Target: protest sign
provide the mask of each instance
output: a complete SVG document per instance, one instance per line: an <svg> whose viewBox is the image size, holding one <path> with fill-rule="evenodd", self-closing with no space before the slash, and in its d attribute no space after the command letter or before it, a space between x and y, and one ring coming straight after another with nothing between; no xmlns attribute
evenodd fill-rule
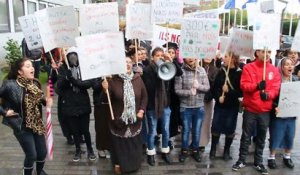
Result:
<svg viewBox="0 0 300 175"><path fill-rule="evenodd" d="M227 52L232 52L237 55L251 57L253 56L253 32L251 31L235 28L233 28L228 45L227 46Z"/></svg>
<svg viewBox="0 0 300 175"><path fill-rule="evenodd" d="M219 17L219 10L217 9L211 9L213 10L208 10L190 13L188 13L184 15L185 17L200 18L209 18L218 19Z"/></svg>
<svg viewBox="0 0 300 175"><path fill-rule="evenodd" d="M45 52L47 52L57 47L68 47L75 46L75 37L79 36L78 26L76 17L75 16L75 12L73 6L64 6L60 7L50 8L45 9L35 12L35 14L40 32Z"/></svg>
<svg viewBox="0 0 300 175"><path fill-rule="evenodd" d="M247 16L247 20L248 26L253 26L255 22L256 17L257 19L256 13L257 15L260 11L260 10L257 4L255 3L248 3L246 4Z"/></svg>
<svg viewBox="0 0 300 175"><path fill-rule="evenodd" d="M277 117L298 117L300 114L300 109L299 107L300 103L299 98L300 100L300 82L290 82L286 83L282 83L281 86L279 102L278 104L279 112L277 115Z"/></svg>
<svg viewBox="0 0 300 175"><path fill-rule="evenodd" d="M118 3L116 2L111 2L107 3L101 3L87 4L81 5L80 10L80 27L82 35L86 35L99 33L108 32L118 32L119 30L119 20L118 7Z"/></svg>
<svg viewBox="0 0 300 175"><path fill-rule="evenodd" d="M136 4L128 4L126 10L126 38L129 39L134 39L138 38L139 39L148 40L152 38L153 36L153 26L151 23L151 5L149 4L140 4L134 3Z"/></svg>
<svg viewBox="0 0 300 175"><path fill-rule="evenodd" d="M183 9L183 1L181 0L152 0L152 13L151 17L152 24L174 23L180 23L181 17L182 19Z"/></svg>
<svg viewBox="0 0 300 175"><path fill-rule="evenodd" d="M39 30L37 23L36 17L32 14L24 16L18 18L20 24L24 35L25 36L25 40L27 44L29 50L31 50L41 48L43 47L43 45Z"/></svg>
<svg viewBox="0 0 300 175"><path fill-rule="evenodd" d="M219 36L219 31L220 23L218 19L193 18L184 18L182 22L181 34L180 47L180 57L187 58L208 58L215 57L218 44Z"/></svg>
<svg viewBox="0 0 300 175"><path fill-rule="evenodd" d="M152 44L153 48L156 47L160 47L167 42L171 42L175 43L179 45L180 39L180 30L176 29L169 28L163 27L156 25L154 25Z"/></svg>
<svg viewBox="0 0 300 175"><path fill-rule="evenodd" d="M219 37L220 41L220 46L219 51L220 49L221 54L225 54L228 43L229 43L230 37L226 36L221 36Z"/></svg>
<svg viewBox="0 0 300 175"><path fill-rule="evenodd" d="M300 52L300 28L299 24L300 20L298 22L297 30L296 28L295 36L294 36L292 45L291 50L295 51Z"/></svg>
<svg viewBox="0 0 300 175"><path fill-rule="evenodd" d="M81 72L81 76L82 80L86 80L108 75L126 73L126 67L125 52L124 41L122 32L107 32L103 33L96 34L88 35L76 38L76 42L78 49L79 61Z"/></svg>
<svg viewBox="0 0 300 175"><path fill-rule="evenodd" d="M270 50L275 50L279 49L280 27L280 18L281 20L280 14L274 14L258 13L257 16L253 29L253 48L254 50L259 49L263 49L267 48Z"/></svg>

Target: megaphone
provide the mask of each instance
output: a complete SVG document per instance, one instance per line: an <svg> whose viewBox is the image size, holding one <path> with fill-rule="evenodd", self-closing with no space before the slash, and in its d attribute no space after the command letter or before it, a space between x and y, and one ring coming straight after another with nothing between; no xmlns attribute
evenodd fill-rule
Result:
<svg viewBox="0 0 300 175"><path fill-rule="evenodd" d="M175 76L176 72L176 67L173 63L169 62L163 62L160 58L160 60L156 62L156 63L158 67L158 77L163 80L166 81L170 80L171 79Z"/></svg>

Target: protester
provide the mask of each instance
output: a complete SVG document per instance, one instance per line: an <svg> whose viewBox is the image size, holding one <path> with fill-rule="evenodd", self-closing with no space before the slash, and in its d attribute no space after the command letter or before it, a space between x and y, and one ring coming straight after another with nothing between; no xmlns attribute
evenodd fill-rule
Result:
<svg viewBox="0 0 300 175"><path fill-rule="evenodd" d="M37 49L29 50L28 46L26 42L25 37L22 41L22 53L23 57L25 57L31 60L34 68L35 70L35 72L34 77L38 79L39 77L41 62L42 55L42 51L41 49Z"/></svg>
<svg viewBox="0 0 300 175"><path fill-rule="evenodd" d="M223 66L216 76L212 90L213 96L216 102L214 109L213 122L212 120L211 132L212 138L210 154L210 158L213 159L216 157L216 149L219 142L220 134L226 134L223 158L226 161L233 158L230 155L230 148L233 141L235 135L235 131L237 123L237 119L239 110L239 98L242 97L242 92L240 88L241 70L239 67L239 56L231 52L225 54Z"/></svg>
<svg viewBox="0 0 300 175"><path fill-rule="evenodd" d="M110 158L110 153L111 143L109 126L109 120L111 115L109 109L108 99L103 97L102 98L103 91L102 84L102 80L101 78L97 78L94 82L93 89L93 97L94 109L95 129L95 133L96 147L98 151L98 156L101 158Z"/></svg>
<svg viewBox="0 0 300 175"><path fill-rule="evenodd" d="M268 160L268 167L272 169L276 169L277 165L275 159L276 152L279 148L284 150L283 161L284 165L285 165L289 168L294 168L294 164L291 158L291 152L293 145L295 135L296 125L296 117L294 116L286 117L282 118L276 117L276 114L281 110L276 106L274 112L272 113L270 125L270 154ZM293 61L289 58L284 58L279 62L278 66L281 77L282 83L292 82L294 81L298 81L299 79L297 76L292 74L294 69L294 65ZM279 99L277 99L276 102L277 104Z"/></svg>
<svg viewBox="0 0 300 175"><path fill-rule="evenodd" d="M146 87L148 95L148 103L146 115L149 129L147 141L147 161L149 165L154 166L155 162L154 156L156 153L154 142L154 138L156 134L157 124L157 120L161 119L162 142L162 146L161 150L163 159L167 164L171 164L171 160L169 155L170 149L168 145L169 137L169 133L170 117L171 111L169 107L170 103L169 88L169 81L164 81L158 77L158 72L157 74L158 69L157 62L163 58L167 61L171 61L171 58L165 54L162 48L156 47L152 52L152 60L149 66L144 69L142 77Z"/></svg>
<svg viewBox="0 0 300 175"><path fill-rule="evenodd" d="M242 136L240 142L240 149L239 158L237 162L233 165L232 169L236 171L244 167L245 167L245 163L249 145L250 145L250 139L253 127L256 125L257 134L256 139L254 159L254 165L257 171L263 174L268 174L268 170L264 167L263 162L263 150L265 145L265 141L267 129L269 125L270 117L270 112L272 108L272 103L274 99L278 96L280 85L280 75L278 69L270 63L270 59L271 51L261 50L256 50L255 53L256 60L253 62L245 65L242 72L241 80L240 84L243 94L243 104L244 108L243 119L243 129ZM265 80L263 75L264 63L264 57L266 55L266 63Z"/></svg>
<svg viewBox="0 0 300 175"><path fill-rule="evenodd" d="M68 49L67 56L67 60L69 64L70 68L69 70L66 64L60 67L56 90L61 98L62 100L61 107L62 109L61 113L66 119L71 128L72 134L74 138L76 150L73 159L74 162L78 162L81 158L82 153L80 143L81 135L84 135L85 140L87 148L88 159L93 161L97 159L93 151L89 129L90 116L91 110L91 106L88 92L86 90L93 86L93 81L89 80L82 81L80 75L80 69L78 59L77 50L74 46Z"/></svg>
<svg viewBox="0 0 300 175"><path fill-rule="evenodd" d="M132 63L131 59L127 57L126 59L127 67L127 73L114 76L108 83L105 79L102 83L102 86L105 93L108 89L112 104L114 120L111 120L110 124L110 128L112 144L111 154L112 156L112 162L114 166L115 173L118 174L135 171L138 170L141 165L142 159L142 147L143 141L141 133L142 127L142 121L147 105L148 98L146 89L144 84L141 78L138 74L134 74L132 70Z"/></svg>
<svg viewBox="0 0 300 175"><path fill-rule="evenodd" d="M289 58L293 61L294 69L293 74L299 77L300 79L300 63L299 56L299 52L291 50L292 49L288 49L287 51L286 49L286 56Z"/></svg>
<svg viewBox="0 0 300 175"><path fill-rule="evenodd" d="M37 175L47 175L47 173L43 170L47 153L45 134L46 130L44 124L43 125L41 106L46 104L45 96L41 89L41 85L36 78L34 79L35 70L30 59L18 59L12 66L8 76L8 80L4 81L2 86L0 89L0 98L3 98L4 103L0 105L0 115L4 115L3 123L11 127L16 138L19 142L25 154L23 173L25 175L32 175L34 163L36 163L36 169ZM47 104L50 107L52 103L51 99L48 99Z"/></svg>
<svg viewBox="0 0 300 175"><path fill-rule="evenodd" d="M201 156L199 151L200 135L204 114L204 94L208 91L210 87L208 78L204 68L197 66L200 64L193 58L186 58L182 69L183 71L183 75L175 78L175 91L178 95L180 100L180 109L183 129L182 132L182 140L181 153L179 157L179 162L184 162L188 155L189 143L190 131L191 126L192 128L192 156L197 162L201 162Z"/></svg>

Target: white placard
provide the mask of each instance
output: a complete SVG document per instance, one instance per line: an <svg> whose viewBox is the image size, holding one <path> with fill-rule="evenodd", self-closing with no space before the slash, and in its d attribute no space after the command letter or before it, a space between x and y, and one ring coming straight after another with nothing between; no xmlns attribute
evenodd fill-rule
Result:
<svg viewBox="0 0 300 175"><path fill-rule="evenodd" d="M47 52L57 47L70 47L75 46L75 37L79 36L78 25L73 6L64 6L60 7L57 7L44 9L39 11L35 12L35 14L40 32L45 52Z"/></svg>
<svg viewBox="0 0 300 175"><path fill-rule="evenodd" d="M119 30L119 20L118 7L118 3L116 2L111 2L107 3L99 3L87 4L81 5L80 10L80 27L82 35L86 35L99 33L108 32L118 32Z"/></svg>
<svg viewBox="0 0 300 175"><path fill-rule="evenodd" d="M43 45L37 22L36 18L34 14L30 14L30 15L23 16L18 18L20 24L24 35L25 36L25 40L27 44L29 50L31 50L41 48L43 47Z"/></svg>
<svg viewBox="0 0 300 175"><path fill-rule="evenodd" d="M193 5L200 6L200 1L202 0L183 0L184 4L187 5Z"/></svg>
<svg viewBox="0 0 300 175"><path fill-rule="evenodd" d="M175 43L179 45L180 39L180 30L176 29L169 28L167 29L164 27L156 25L154 25L154 29L152 43L152 48L158 47L162 47L163 43L164 44L168 42L166 41Z"/></svg>
<svg viewBox="0 0 300 175"><path fill-rule="evenodd" d="M229 42L227 46L227 52L232 52L237 55L251 57L253 56L253 32L251 31L245 30L243 29L233 28L232 33L230 36L230 38Z"/></svg>
<svg viewBox="0 0 300 175"><path fill-rule="evenodd" d="M134 3L136 4L128 4L126 10L126 38L129 39L136 39L136 38L144 40L148 40L152 38L153 36L153 26L151 23L151 5L149 4L140 4Z"/></svg>
<svg viewBox="0 0 300 175"><path fill-rule="evenodd" d="M182 22L181 34L180 47L180 57L187 58L210 58L215 57L218 44L220 23L218 19L192 18L184 18Z"/></svg>
<svg viewBox="0 0 300 175"><path fill-rule="evenodd" d="M260 10L257 4L255 3L248 3L246 4L247 12L247 16L248 26L253 26L255 22L256 17L257 19L256 13L257 15L260 11Z"/></svg>
<svg viewBox="0 0 300 175"><path fill-rule="evenodd" d="M196 12L190 13L188 13L184 15L185 17L200 18L208 18L219 19L219 11L218 9L214 9L212 10L208 10Z"/></svg>
<svg viewBox="0 0 300 175"><path fill-rule="evenodd" d="M260 2L260 9L262 13L272 13L276 12L274 10L274 0L266 0L268 1L264 1Z"/></svg>
<svg viewBox="0 0 300 175"><path fill-rule="evenodd" d="M221 54L225 54L228 43L229 43L230 37L226 36L221 36L219 37L220 41L220 46L219 51L220 49Z"/></svg>
<svg viewBox="0 0 300 175"><path fill-rule="evenodd" d="M299 24L300 20L299 19L298 23L297 30L296 28L295 36L294 36L292 45L291 50L300 52L300 22Z"/></svg>
<svg viewBox="0 0 300 175"><path fill-rule="evenodd" d="M126 67L125 52L124 41L122 32L114 32L116 33L109 32L105 32L107 33L102 33L84 36L76 38L76 43L78 48L79 62L81 70L81 74L82 80L92 79L94 78L116 74L126 73Z"/></svg>
<svg viewBox="0 0 300 175"><path fill-rule="evenodd" d="M253 30L253 48L254 50L259 49L263 49L267 48L270 50L275 50L279 49L280 28L280 21L281 17L280 14L273 14L259 13L261 14L257 14L257 15Z"/></svg>
<svg viewBox="0 0 300 175"><path fill-rule="evenodd" d="M161 24L169 22L170 23L180 23L183 13L183 1L181 0L152 0L152 11L151 20L153 24Z"/></svg>
<svg viewBox="0 0 300 175"><path fill-rule="evenodd" d="M299 107L300 103L299 98L300 100L300 82L289 82L287 83L282 83L281 86L279 101L278 105L279 111L279 112L277 115L277 117L298 117L300 114L300 109Z"/></svg>

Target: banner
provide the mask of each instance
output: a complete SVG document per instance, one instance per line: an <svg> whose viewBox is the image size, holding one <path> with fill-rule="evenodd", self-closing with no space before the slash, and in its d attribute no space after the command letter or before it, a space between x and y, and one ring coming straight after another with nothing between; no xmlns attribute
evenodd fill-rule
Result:
<svg viewBox="0 0 300 175"><path fill-rule="evenodd" d="M25 40L27 44L29 50L31 50L41 48L43 47L43 45L41 37L37 23L36 16L35 18L34 14L30 14L30 15L23 16L18 18L20 24L24 35L25 36Z"/></svg>
<svg viewBox="0 0 300 175"><path fill-rule="evenodd" d="M126 73L127 69L126 67L125 52L123 33L121 32L114 33L110 32L105 33L88 35L76 38L76 42L78 49L79 61L81 72L82 80L97 78L102 76L106 76L116 74Z"/></svg>
<svg viewBox="0 0 300 175"><path fill-rule="evenodd" d="M251 31L235 28L233 28L228 45L227 46L227 52L232 52L237 55L242 56L252 57L253 55L253 32Z"/></svg>
<svg viewBox="0 0 300 175"><path fill-rule="evenodd" d="M35 12L35 14L40 32L45 52L47 52L55 48L60 47L68 47L75 46L75 39L78 35L79 37L78 25L77 20L75 16L75 12L73 6L64 6L60 7L50 8L45 9Z"/></svg>
<svg viewBox="0 0 300 175"><path fill-rule="evenodd" d="M144 40L148 40L152 38L153 36L153 26L151 23L151 5L149 4L139 4L135 3L137 4L128 4L126 10L126 39L136 39L136 38Z"/></svg>
<svg viewBox="0 0 300 175"><path fill-rule="evenodd" d="M278 104L279 112L277 115L277 117L298 117L300 114L300 109L299 107L300 103L299 98L300 100L300 82L290 82L286 83L282 83L281 86L279 102Z"/></svg>
<svg viewBox="0 0 300 175"><path fill-rule="evenodd" d="M180 57L187 58L210 58L215 57L218 44L220 23L218 19L210 19L200 18L202 19L194 18L184 18L182 22L181 34L180 47Z"/></svg>
<svg viewBox="0 0 300 175"><path fill-rule="evenodd" d="M291 50L294 51L300 52L300 28L299 24L300 20L299 19L298 24L297 29L296 29L294 38L293 39Z"/></svg>
<svg viewBox="0 0 300 175"><path fill-rule="evenodd" d="M162 45L168 42L172 42L178 44L179 46L180 38L180 30L176 29L162 27L157 25L154 25L153 31L152 48L158 47L162 47Z"/></svg>
<svg viewBox="0 0 300 175"><path fill-rule="evenodd" d="M183 13L183 1L181 0L152 0L152 13L151 18L152 24L163 24L168 22L169 23L180 23Z"/></svg>
<svg viewBox="0 0 300 175"><path fill-rule="evenodd" d="M99 3L87 4L81 5L80 10L80 24L81 34L84 35L94 34L98 33L109 32L118 32L119 30L119 20L118 7L118 3L116 2L110 2L108 3Z"/></svg>
<svg viewBox="0 0 300 175"><path fill-rule="evenodd" d="M281 17L280 14L274 14L258 13L256 19L253 29L253 48L254 50L259 49L263 49L267 48L270 50L275 50L279 49L280 28L280 21Z"/></svg>

